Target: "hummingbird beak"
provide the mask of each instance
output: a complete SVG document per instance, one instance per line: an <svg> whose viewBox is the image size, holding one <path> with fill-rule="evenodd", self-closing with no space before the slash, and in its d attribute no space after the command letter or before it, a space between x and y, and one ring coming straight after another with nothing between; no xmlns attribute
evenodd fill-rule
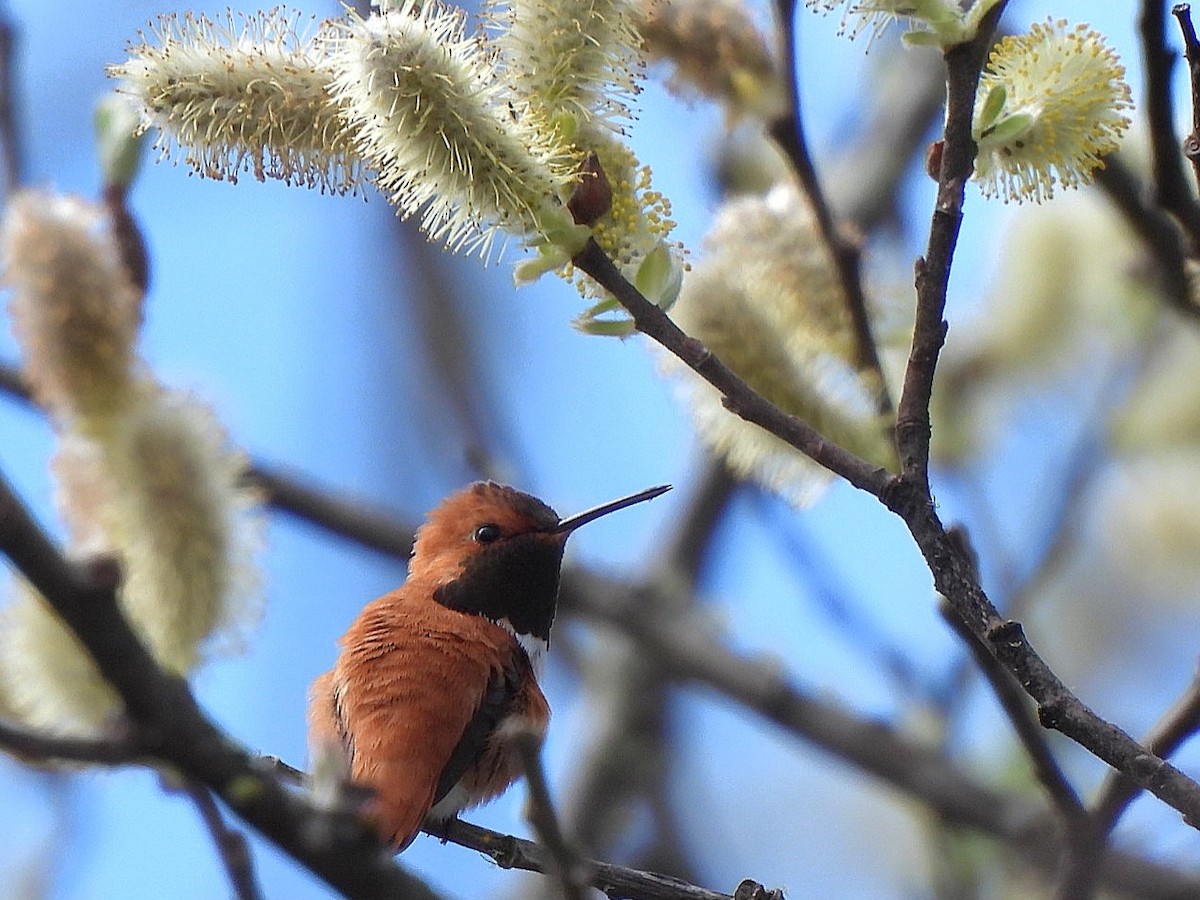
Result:
<svg viewBox="0 0 1200 900"><path fill-rule="evenodd" d="M553 528L548 533L559 535L568 535L579 527L607 514L662 495L671 489L671 485L661 485L638 492L597 506L562 520Z"/></svg>

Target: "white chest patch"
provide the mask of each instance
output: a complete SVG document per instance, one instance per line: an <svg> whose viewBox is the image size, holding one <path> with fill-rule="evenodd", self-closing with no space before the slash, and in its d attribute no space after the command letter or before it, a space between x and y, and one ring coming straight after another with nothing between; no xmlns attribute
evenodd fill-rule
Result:
<svg viewBox="0 0 1200 900"><path fill-rule="evenodd" d="M495 623L513 635L528 657L536 675L540 675L544 656L548 648L548 642L540 638L527 634L518 633L507 618L502 618Z"/></svg>
<svg viewBox="0 0 1200 900"><path fill-rule="evenodd" d="M461 811L467 807L470 802L470 797L467 790L460 781L436 804L429 810L428 817L438 821L444 821L454 818Z"/></svg>

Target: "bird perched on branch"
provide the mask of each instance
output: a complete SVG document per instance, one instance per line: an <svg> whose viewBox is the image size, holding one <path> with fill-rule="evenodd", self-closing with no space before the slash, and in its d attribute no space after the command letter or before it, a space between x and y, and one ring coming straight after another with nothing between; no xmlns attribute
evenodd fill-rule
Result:
<svg viewBox="0 0 1200 900"><path fill-rule="evenodd" d="M333 669L313 681L308 709L311 754L342 753L352 781L375 792L369 811L384 840L401 850L412 841L427 816L443 820L500 794L522 774L520 757L510 738L515 727L543 737L551 712L537 681L538 663L547 646L555 613L565 541L575 529L606 514L661 495L669 486L651 488L564 519L536 497L493 482L478 482L451 496L431 511L417 534L406 583L366 605L340 640L341 649Z"/></svg>

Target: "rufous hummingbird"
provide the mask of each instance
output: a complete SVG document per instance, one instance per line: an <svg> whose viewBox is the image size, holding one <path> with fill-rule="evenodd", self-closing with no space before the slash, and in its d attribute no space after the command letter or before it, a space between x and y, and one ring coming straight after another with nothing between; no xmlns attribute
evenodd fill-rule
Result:
<svg viewBox="0 0 1200 900"><path fill-rule="evenodd" d="M497 796L523 774L520 756L510 738L514 724L542 738L551 712L537 681L539 662L547 647L555 614L565 540L575 529L604 515L665 493L671 486L653 487L562 520L545 502L511 487L480 481L450 496L430 512L418 531L405 584L367 604L342 636L335 667L312 684L308 717L311 754L343 753L352 781L375 792L368 812L385 840L401 851L413 840L427 816L441 821Z"/></svg>

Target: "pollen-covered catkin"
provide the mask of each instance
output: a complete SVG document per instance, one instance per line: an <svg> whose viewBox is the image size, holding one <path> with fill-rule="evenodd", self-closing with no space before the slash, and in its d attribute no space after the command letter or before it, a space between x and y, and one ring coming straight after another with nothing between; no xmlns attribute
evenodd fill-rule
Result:
<svg viewBox="0 0 1200 900"><path fill-rule="evenodd" d="M158 129L158 144L168 155L176 146L184 162L204 177L234 181L247 170L260 180L269 178L337 193L357 190L365 181L365 164L329 90L332 75L324 36L311 24L302 27L299 14L281 8L245 15L228 12L223 20L192 13L160 16L156 29L131 46L128 60L107 70L120 84L119 90L133 99L140 111L144 126Z"/></svg>

